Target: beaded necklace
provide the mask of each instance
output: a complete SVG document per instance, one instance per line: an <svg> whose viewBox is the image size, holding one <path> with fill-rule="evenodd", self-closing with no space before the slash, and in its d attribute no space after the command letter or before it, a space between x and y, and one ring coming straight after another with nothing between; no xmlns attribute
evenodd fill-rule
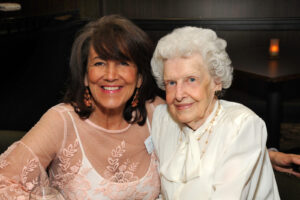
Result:
<svg viewBox="0 0 300 200"><path fill-rule="evenodd" d="M205 141L204 144L205 146L201 152L200 158L202 158L206 151L210 136L212 133L212 128L214 124L215 120L219 113L221 105L220 107L220 105L219 101L217 101L218 103L218 107L215 113L215 114L211 120L208 124L207 128L197 137L197 141L200 141L203 136L205 135L207 136ZM182 134L179 140L182 141ZM181 132L183 135L182 131ZM208 134L205 134L206 133Z"/></svg>
<svg viewBox="0 0 300 200"><path fill-rule="evenodd" d="M200 141L203 136L206 135L207 135L204 145L205 145L201 152L201 154L200 158L202 158L206 151L208 143L209 143L209 139L212 133L212 128L214 124L215 120L219 113L220 108L220 104L218 100L218 107L213 118L212 119L209 123L208 127L204 130L203 134L202 134L196 138L198 139L196 140ZM204 134L207 132L209 134Z"/></svg>

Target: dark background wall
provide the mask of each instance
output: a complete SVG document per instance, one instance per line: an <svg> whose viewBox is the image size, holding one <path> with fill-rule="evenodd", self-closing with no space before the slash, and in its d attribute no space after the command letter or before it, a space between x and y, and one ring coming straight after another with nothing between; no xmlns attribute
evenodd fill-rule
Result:
<svg viewBox="0 0 300 200"><path fill-rule="evenodd" d="M166 19L228 20L251 19L264 20L291 19L300 18L300 1L294 0L267 0L263 1L257 0L158 0L16 0L11 2L16 2L22 4L22 10L14 12L0 12L0 53L2 71L0 77L0 85L2 93L0 103L0 129L9 129L28 130L40 117L47 109L56 104L61 100L65 85L64 84L67 77L69 56L72 42L78 29L84 24L85 20L94 19L109 14L120 14L133 20ZM281 29L267 30L217 30L218 35L227 40L230 55L242 49L260 46L267 51L270 38L279 38L282 50L288 52L298 52L300 45L300 33L298 29L289 30ZM150 30L146 30L154 42L171 30ZM31 25L24 31L21 27L32 21L40 25L30 29ZM68 14L77 15L72 18L56 19ZM12 24L12 32L6 31L8 22ZM51 20L41 24L46 19ZM0 2L8 2L5 0L0 0ZM16 22L22 21L21 25Z"/></svg>
<svg viewBox="0 0 300 200"><path fill-rule="evenodd" d="M256 18L299 17L300 15L299 10L300 2L296 0L266 0L262 1L258 0L42 0L11 0L10 2L16 2L21 4L23 8L21 12L14 13L14 15L31 16L50 14L73 10L80 10L81 16L84 17L96 18L102 15L116 13L121 14L129 18L142 18L146 19L161 18L245 18ZM8 2L7 0L0 0L0 2Z"/></svg>
<svg viewBox="0 0 300 200"><path fill-rule="evenodd" d="M38 16L51 15L64 12L77 10L82 18L94 19L106 14L120 14L132 19L154 19L171 18L176 19L180 18L189 19L272 19L280 18L283 19L300 17L300 13L298 9L300 8L300 1L294 0L267 0L263 1L257 0L124 0L42 0L15 0L11 2L17 2L22 4L22 10L17 12L3 14L14 16ZM268 45L270 38L279 38L282 46L295 47L300 46L299 31L241 31L237 31L219 31L218 34L228 41L229 49L232 47L241 48L259 45ZM155 41L167 32L158 33L149 31L150 35ZM0 0L0 2L6 2L6 0Z"/></svg>
<svg viewBox="0 0 300 200"><path fill-rule="evenodd" d="M125 0L127 1L119 0L102 0L102 14L120 13L130 18L249 18L280 17L299 17L300 15L299 10L300 2L296 0L288 0L284 1L280 0L266 0L262 1L258 0Z"/></svg>
<svg viewBox="0 0 300 200"><path fill-rule="evenodd" d="M5 13L5 15L14 16L18 16L22 17L51 15L64 12L77 10L80 11L81 16L84 17L94 18L100 16L100 5L101 1L97 0L10 0L12 1L4 0L0 0L0 4L2 2L13 2L18 3L22 5L22 9L21 11Z"/></svg>
<svg viewBox="0 0 300 200"><path fill-rule="evenodd" d="M168 18L201 19L260 19L293 18L300 17L300 1L294 0L289 0L285 1L279 0L267 0L263 1L257 0L176 0L178 1L170 0L150 0L129 0L125 1L119 0L102 0L101 6L103 15L117 13L132 19L155 19ZM232 45L237 48L242 47L247 47L259 45L268 45L270 38L280 38L281 45L292 46L294 47L299 45L299 31L234 31L233 30L218 32L220 36L229 41L229 49ZM158 38L153 32L153 37Z"/></svg>

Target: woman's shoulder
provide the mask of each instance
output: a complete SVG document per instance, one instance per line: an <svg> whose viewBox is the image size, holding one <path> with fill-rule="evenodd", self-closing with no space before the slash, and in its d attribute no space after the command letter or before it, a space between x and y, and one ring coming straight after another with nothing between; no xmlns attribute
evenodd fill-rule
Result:
<svg viewBox="0 0 300 200"><path fill-rule="evenodd" d="M156 107L154 111L154 114L157 116L167 116L169 115L168 112L167 104L160 104L157 106Z"/></svg>
<svg viewBox="0 0 300 200"><path fill-rule="evenodd" d="M153 116L153 124L159 125L160 126L162 124L166 124L170 127L174 127L173 126L177 128L178 127L178 123L174 120L168 110L168 108L167 104L159 104L155 109Z"/></svg>
<svg viewBox="0 0 300 200"><path fill-rule="evenodd" d="M240 127L245 126L248 124L254 124L258 126L261 125L265 126L265 124L264 120L259 117L256 113L249 108L240 103L227 101L223 100L219 100L223 110L223 115L222 120L233 127L239 128Z"/></svg>
<svg viewBox="0 0 300 200"><path fill-rule="evenodd" d="M66 113L69 112L67 111L74 112L74 110L72 106L68 104L62 103L60 103L48 109L41 117L39 121L40 122L46 122L50 124L57 123L59 122L57 121L65 121L66 119Z"/></svg>
<svg viewBox="0 0 300 200"><path fill-rule="evenodd" d="M222 114L219 116L221 117L219 121L220 123L218 129L223 136L221 141L225 146L232 143L234 141L240 141L235 138L242 138L241 141L245 141L249 144L259 144L264 143L267 135L265 122L256 114L252 110L245 106L239 103L221 100L220 102L222 110Z"/></svg>
<svg viewBox="0 0 300 200"><path fill-rule="evenodd" d="M49 110L54 110L61 113L63 112L74 111L74 109L72 105L65 103L60 103L50 108Z"/></svg>
<svg viewBox="0 0 300 200"><path fill-rule="evenodd" d="M150 100L146 102L146 106L148 118L150 119L151 122L152 120L153 114L155 109L160 105L165 104L165 101L161 98L157 96L153 101L150 101Z"/></svg>
<svg viewBox="0 0 300 200"><path fill-rule="evenodd" d="M32 149L36 149L35 151L39 152L38 148L42 149L43 152L53 153L54 152L58 152L67 137L66 136L68 131L67 127L69 122L70 122L64 113L68 110L71 109L70 105L64 104L59 104L52 107L46 112L43 115L40 119L28 132L21 140ZM53 146L53 148L48 147L44 144L52 144L49 146Z"/></svg>
<svg viewBox="0 0 300 200"><path fill-rule="evenodd" d="M220 103L223 109L225 114L231 117L231 119L238 118L243 117L241 118L250 117L259 118L259 116L253 111L251 109L240 103L223 100L220 100Z"/></svg>
<svg viewBox="0 0 300 200"><path fill-rule="evenodd" d="M149 100L146 102L146 107L148 108L149 106L152 111L153 112L158 105L165 104L165 100L158 96L157 95L153 101Z"/></svg>

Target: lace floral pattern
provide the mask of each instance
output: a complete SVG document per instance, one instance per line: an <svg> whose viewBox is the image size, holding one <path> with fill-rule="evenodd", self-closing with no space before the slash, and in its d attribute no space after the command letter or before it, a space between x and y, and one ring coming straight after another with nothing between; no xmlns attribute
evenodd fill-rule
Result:
<svg viewBox="0 0 300 200"><path fill-rule="evenodd" d="M138 177L132 176L137 167L137 163L131 163L128 159L120 165L119 160L124 154L126 151L126 146L124 141L114 149L112 150L111 157L108 158L109 164L106 168L109 174L115 172L109 179L99 178L100 177L94 169L89 164L82 164L89 161L85 160L83 163L79 162L75 165L71 167L71 160L78 151L79 145L77 139L74 144L70 144L67 148L63 149L62 155L58 156L59 166L58 173L54 176L54 180L52 181L52 185L59 187L66 199L90 199L92 195L95 198L101 198L105 197L111 199L117 200L130 199L154 199L158 196L160 185L159 176L157 172L157 165L154 154L152 155L150 165L148 170L144 177L139 180Z"/></svg>
<svg viewBox="0 0 300 200"><path fill-rule="evenodd" d="M33 178L32 181L28 181L28 174L35 171L36 168L38 167L39 163L38 159L35 158L27 161L27 165L25 166L24 167L21 174L21 180L22 184L26 187L26 189L30 191L31 190L39 183L38 178L38 177Z"/></svg>
<svg viewBox="0 0 300 200"><path fill-rule="evenodd" d="M105 164L101 166L103 177L99 174L89 161L84 152L78 131L83 131L82 136L88 139L91 137L101 142L106 138L100 129L97 130L76 115L66 115L74 109L68 109L68 105L61 105L55 107L45 114L37 126L30 131L28 138L32 139L37 139L37 143L26 142L26 144L21 141L14 144L4 153L0 157L0 199L16 200L28 199L29 193L37 184L43 182L47 179L49 185L48 176L43 166L50 164L47 169L50 177L51 185L57 188L67 200L91 199L108 199L112 200L123 199L137 199L152 200L158 196L160 187L159 176L153 154L146 174L140 179L135 175L143 163L134 162L128 154L134 151L131 143L126 143L120 138L111 138L113 142L118 141L117 145L109 148L113 148L104 158L102 152L97 152L92 159L101 158ZM135 134L140 133L136 126L131 126L132 129L126 129L126 131ZM139 137L143 138L147 136L147 129ZM59 122L58 113L61 118L61 122ZM90 145L89 140L85 140L89 143L83 145ZM135 143L133 148L139 148L144 146L135 147ZM41 132L42 129L43 134L34 134ZM78 128L76 125L78 121Z"/></svg>
<svg viewBox="0 0 300 200"><path fill-rule="evenodd" d="M84 168L86 169L82 169L79 173L74 176L72 180L65 185L63 187L63 191L67 191L64 194L65 198L70 200L77 199L88 199L88 190L89 192L91 188L91 184L90 182L87 178L88 174L92 169L93 168Z"/></svg>
<svg viewBox="0 0 300 200"><path fill-rule="evenodd" d="M160 189L160 181L159 176L157 170L157 162L156 158L154 154L152 154L151 158L151 162L148 170L144 177L138 180L131 182L119 183L113 182L109 180L102 180L99 184L98 189L95 190L95 194L100 193L105 196L109 197L109 199L119 200L128 199L146 199L144 200L150 199L148 200L156 199L156 197L158 197Z"/></svg>
<svg viewBox="0 0 300 200"><path fill-rule="evenodd" d="M51 180L51 184L55 187L57 187L63 189L66 184L71 181L78 172L81 166L81 160L79 160L73 165L72 166L71 161L74 156L78 151L79 141L76 139L73 144L69 144L67 147L62 150L62 154L58 156L58 160L54 162L58 162L58 166L56 170L54 177L53 175L53 180Z"/></svg>
<svg viewBox="0 0 300 200"><path fill-rule="evenodd" d="M9 164L9 163L6 159L10 152L15 148L18 143L15 143L11 145L5 152L0 155L0 169L2 169L8 166Z"/></svg>
<svg viewBox="0 0 300 200"><path fill-rule="evenodd" d="M151 162L148 170L145 176L140 180L134 174L138 166L138 162L132 162L128 159L121 163L120 164L120 159L126 151L126 145L125 140L111 151L111 156L107 159L109 164L105 170L105 178L95 178L100 177L94 169L90 166L82 163L82 160L74 162L74 155L79 152L79 146L80 148L78 137L73 144L69 144L66 148L64 148L58 156L54 164L58 166L53 176L52 185L59 188L66 199L87 199L91 198L91 195L98 198L107 197L110 199L155 199L159 191L159 179L155 162L155 157L151 158ZM98 181L98 183L90 180L91 178Z"/></svg>
<svg viewBox="0 0 300 200"><path fill-rule="evenodd" d="M50 175L53 179L51 184L59 188L66 199L70 200L83 199L100 199L105 198L117 200L126 199L138 199L151 200L158 196L160 185L159 176L157 170L157 164L154 155L152 155L150 165L148 170L143 178L130 182L131 176L127 179L121 178L117 180L125 179L124 183L116 182L107 179L103 179L90 165L86 164L82 165L81 160L77 161L74 156L79 152L79 147L78 142L76 139L75 142L64 148L54 161L53 166L50 167ZM33 174L39 171L40 164L38 159L34 157L33 159L28 159L25 165L20 172L19 176L14 178L14 182L0 174L0 199L19 200L23 200L28 199L28 190L32 189L40 181ZM127 160L121 164L118 170L123 172L127 170L135 171L137 165L133 165ZM125 145L121 143L121 145L114 149L113 155L121 156L125 151L124 151ZM56 173L51 173L51 171L56 166ZM2 153L1 158L1 162L6 157ZM10 167L9 162L6 162L8 167ZM117 152L123 152L120 154ZM115 175L117 176L118 172Z"/></svg>
<svg viewBox="0 0 300 200"><path fill-rule="evenodd" d="M113 149L111 153L111 157L108 158L108 162L109 164L104 171L104 178L105 178L113 182L122 183L130 182L138 180L138 176L134 176L134 172L135 172L137 168L139 163L138 162L134 163L133 161L133 163L128 159L120 165L119 160L123 155L126 151L126 144L124 140L123 140L120 145L119 145L114 149Z"/></svg>
<svg viewBox="0 0 300 200"><path fill-rule="evenodd" d="M17 174L11 179L0 174L0 199L7 200L5 199L10 200L14 199L19 200L23 200L28 199L29 191L30 191L40 182L39 177L40 176L36 176L33 174L39 174L40 167L38 158L37 158L33 156L33 158L27 160L25 165L22 169L20 173L21 174ZM23 145L26 149L27 148L24 144L20 142L16 142L7 149L4 153L0 155L0 169L2 169L12 167L12 164L8 161L7 160L8 155L19 145ZM41 174L42 177L45 174Z"/></svg>
<svg viewBox="0 0 300 200"><path fill-rule="evenodd" d="M6 165L7 167L9 163L7 161L3 155L1 155L0 158L0 168L2 169L6 167Z"/></svg>

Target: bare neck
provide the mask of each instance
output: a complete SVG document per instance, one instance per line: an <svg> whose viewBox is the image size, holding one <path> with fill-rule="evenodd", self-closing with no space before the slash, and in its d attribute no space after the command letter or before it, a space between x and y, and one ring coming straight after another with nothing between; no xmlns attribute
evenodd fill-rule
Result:
<svg viewBox="0 0 300 200"><path fill-rule="evenodd" d="M214 99L212 101L208 106L205 111L204 117L203 117L196 121L193 121L187 124L186 125L195 131L196 130L203 125L206 120L208 117L212 112L217 101L217 98L214 97Z"/></svg>
<svg viewBox="0 0 300 200"><path fill-rule="evenodd" d="M96 108L92 113L89 118L92 122L106 129L113 130L119 130L127 127L128 126L128 122L123 118L123 112L124 108L120 109L111 109L113 110L108 109L104 109Z"/></svg>

